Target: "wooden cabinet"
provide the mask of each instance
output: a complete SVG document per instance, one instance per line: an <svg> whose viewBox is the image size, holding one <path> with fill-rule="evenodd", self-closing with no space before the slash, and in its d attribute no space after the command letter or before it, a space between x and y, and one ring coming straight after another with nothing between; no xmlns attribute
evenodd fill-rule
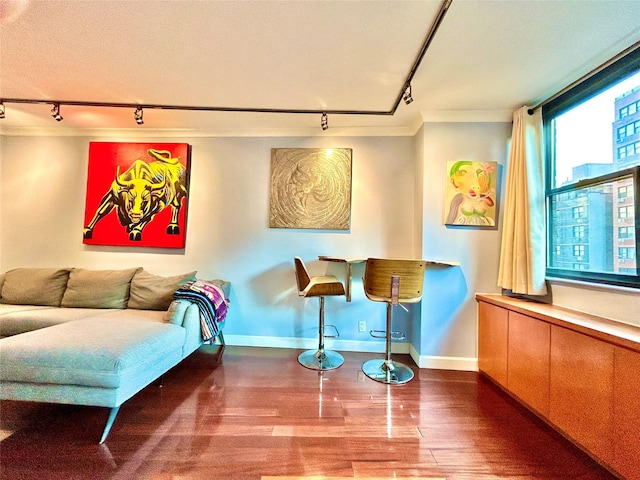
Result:
<svg viewBox="0 0 640 480"><path fill-rule="evenodd" d="M613 442L614 452L614 459L613 463L618 471L627 479L640 479L640 395L638 391L638 384L640 380L640 353L625 348L615 347L614 364Z"/></svg>
<svg viewBox="0 0 640 480"><path fill-rule="evenodd" d="M478 304L478 369L486 374L503 386L507 387L507 356L508 334L508 310L485 302Z"/></svg>
<svg viewBox="0 0 640 480"><path fill-rule="evenodd" d="M495 295L478 295L478 369L490 377L533 411L600 462L625 479L640 480L640 396L637 392L640 381L640 327L628 325L551 305L546 305Z"/></svg>
<svg viewBox="0 0 640 480"><path fill-rule="evenodd" d="M550 325L525 315L515 312L509 312L508 365L508 389L531 408L544 417L549 417L549 392L550 378L549 371L550 349L550 337L551 329Z"/></svg>
<svg viewBox="0 0 640 480"><path fill-rule="evenodd" d="M568 435L607 464L613 464L612 436L613 416L613 371L614 349L612 345L562 327L551 326L550 387L550 407L549 420Z"/></svg>

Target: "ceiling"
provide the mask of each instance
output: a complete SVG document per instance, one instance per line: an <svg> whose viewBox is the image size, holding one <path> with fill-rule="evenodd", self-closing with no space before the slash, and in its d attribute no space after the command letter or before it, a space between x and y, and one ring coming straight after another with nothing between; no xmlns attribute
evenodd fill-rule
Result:
<svg viewBox="0 0 640 480"><path fill-rule="evenodd" d="M321 1L93 0L0 0L0 98L251 109L382 111L392 111L440 9L442 0ZM5 103L5 118L0 121L0 134L66 134L110 132L183 135L413 135L424 121L509 121L514 108L539 103L640 39L640 0L549 1L513 0L453 0L411 81L414 102L407 106L402 101L393 115L328 115L329 130L320 130L320 113L300 114L144 109L144 125L135 125L132 109L61 105L62 122L55 122L50 115L51 105Z"/></svg>

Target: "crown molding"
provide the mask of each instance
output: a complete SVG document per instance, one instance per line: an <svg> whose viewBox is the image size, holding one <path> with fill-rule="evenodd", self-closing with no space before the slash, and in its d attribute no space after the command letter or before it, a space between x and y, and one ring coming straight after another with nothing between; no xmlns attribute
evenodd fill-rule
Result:
<svg viewBox="0 0 640 480"><path fill-rule="evenodd" d="M513 110L427 110L420 112L424 123L479 123L511 123L513 116Z"/></svg>
<svg viewBox="0 0 640 480"><path fill-rule="evenodd" d="M0 136L31 137L92 137L101 138L110 137L133 138L148 137L183 138L248 137L358 137L373 136L377 137L386 136L414 136L418 129L414 124L410 126L390 127L332 127L325 132L317 128L246 129L187 129L173 128L169 129L135 128L79 128L55 126L51 127L25 127L17 126L0 128Z"/></svg>

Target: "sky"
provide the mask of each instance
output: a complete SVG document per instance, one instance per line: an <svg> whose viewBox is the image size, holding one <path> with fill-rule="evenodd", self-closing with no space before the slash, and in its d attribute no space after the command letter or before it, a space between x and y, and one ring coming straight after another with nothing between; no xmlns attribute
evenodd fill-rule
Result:
<svg viewBox="0 0 640 480"><path fill-rule="evenodd" d="M604 92L577 106L556 118L556 187L571 180L573 167L587 163L613 163L612 152L613 147L612 124L615 118L614 103L615 98L635 88L640 86L640 71Z"/></svg>

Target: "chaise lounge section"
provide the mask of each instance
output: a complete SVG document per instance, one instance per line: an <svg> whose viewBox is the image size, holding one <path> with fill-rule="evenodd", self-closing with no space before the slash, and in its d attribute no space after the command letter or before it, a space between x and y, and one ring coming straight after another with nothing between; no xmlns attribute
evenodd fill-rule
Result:
<svg viewBox="0 0 640 480"><path fill-rule="evenodd" d="M100 442L105 442L121 405L197 349L203 343L201 331L202 311L196 303L183 299L173 299L175 292L196 283L195 272L173 277L159 277L138 268L123 270L48 269L15 269L0 276L0 333L4 338L0 339L0 399L18 400L96 406L112 408ZM219 291L224 301L228 302L229 283L217 280L206 283ZM220 337L225 318L221 316L216 332Z"/></svg>

